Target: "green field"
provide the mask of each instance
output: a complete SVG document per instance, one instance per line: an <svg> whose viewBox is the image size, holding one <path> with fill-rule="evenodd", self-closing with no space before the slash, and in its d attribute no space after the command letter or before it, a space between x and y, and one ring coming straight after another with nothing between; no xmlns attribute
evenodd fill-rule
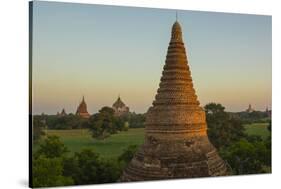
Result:
<svg viewBox="0 0 281 189"><path fill-rule="evenodd" d="M139 145L143 143L144 139L144 128L134 128L127 130L113 135L103 140L97 140L92 138L89 131L86 129L61 130L48 130L46 135L55 135L59 136L61 140L67 147L71 153L78 152L86 148L92 149L103 157L108 158L115 158L119 156L123 151L125 149L130 145ZM246 133L253 135L258 135L265 139L270 134L267 128L268 123L256 123L254 124L245 125ZM35 146L36 149L39 146Z"/></svg>
<svg viewBox="0 0 281 189"><path fill-rule="evenodd" d="M266 139L270 134L270 133L267 128L268 124L269 123L252 123L254 124L249 124L245 125L246 133L250 135L256 135L260 136L264 139Z"/></svg>
<svg viewBox="0 0 281 189"><path fill-rule="evenodd" d="M64 130L48 130L46 135L55 135L59 136L61 140L67 147L71 152L71 153L78 152L85 148L92 149L103 157L108 158L115 158L119 156L123 151L125 149L130 145L139 145L143 143L144 139L144 128L137 128L135 129L130 129L127 131L120 132L109 137L103 140L96 140L91 137L90 132L86 129Z"/></svg>

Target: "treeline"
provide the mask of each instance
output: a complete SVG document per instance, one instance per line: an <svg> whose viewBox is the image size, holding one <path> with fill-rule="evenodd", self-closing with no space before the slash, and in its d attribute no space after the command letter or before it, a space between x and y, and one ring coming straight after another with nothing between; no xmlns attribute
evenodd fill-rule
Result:
<svg viewBox="0 0 281 189"><path fill-rule="evenodd" d="M270 121L271 119L267 112L258 111L254 111L252 112L245 112L229 113L229 114L240 119L241 120L243 124L262 123L266 123Z"/></svg>
<svg viewBox="0 0 281 189"><path fill-rule="evenodd" d="M80 152L77 152L73 155L69 155L69 151L63 143L59 139L59 137L55 136L48 136L40 145L37 151L34 152L32 166L32 187L50 187L57 186L80 185L104 183L108 183L117 182L121 175L123 170L132 158L137 149L137 146L130 146L116 159L105 159L101 157L96 153L89 149L84 149Z"/></svg>
<svg viewBox="0 0 281 189"><path fill-rule="evenodd" d="M88 128L88 123L89 125L88 119L81 118L81 117L71 113L63 116L53 115L44 115L46 114L40 115L35 115L33 116L33 120L38 121L39 119L42 123L36 122L33 123L35 126L44 127L47 129L55 129L59 130L68 129L77 129ZM115 118L119 119L124 122L128 122L128 126L131 128L144 128L145 114L139 114L132 112L134 113L129 113ZM108 107L102 107L104 108L100 109L98 113L94 114L89 118L98 116L101 112L105 112L106 111L113 114L114 116L114 111L112 108Z"/></svg>
<svg viewBox="0 0 281 189"><path fill-rule="evenodd" d="M243 125L244 120L243 120L238 116L225 112L225 108L221 104L213 103L208 103L204 108L206 112L206 119L208 127L208 135L211 142L217 149L224 160L229 164L232 169L232 174L238 175L243 174L249 174L266 173L271 172L271 135L267 139L263 139L259 136L255 136L246 134L245 129ZM268 130L271 134L271 121L268 119Z"/></svg>
<svg viewBox="0 0 281 189"><path fill-rule="evenodd" d="M55 129L59 130L68 129L88 129L92 132L92 136L97 139L103 139L107 137L120 131L125 131L131 128L143 128L145 120L145 114L130 113L120 116L115 116L113 108L107 107L102 107L98 113L91 115L90 119L85 119L73 114L63 115L65 116L55 115L34 115L32 119L33 119L33 138L36 143L40 138L40 137L44 135L44 130L49 129Z"/></svg>

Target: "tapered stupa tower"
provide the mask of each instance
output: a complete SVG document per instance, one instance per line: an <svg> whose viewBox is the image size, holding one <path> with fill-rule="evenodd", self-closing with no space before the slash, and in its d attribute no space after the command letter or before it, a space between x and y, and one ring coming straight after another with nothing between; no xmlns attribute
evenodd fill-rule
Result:
<svg viewBox="0 0 281 189"><path fill-rule="evenodd" d="M209 140L207 134L207 128L204 110L200 107L193 85L182 36L182 32L180 24L176 21L172 27L171 39L169 45L163 72L159 87L153 105L147 112L145 126L145 142L137 152L132 160L124 171L120 179L122 181L138 181L177 178L202 177L211 176L228 175L228 170L226 164L219 156L216 150Z"/></svg>
<svg viewBox="0 0 281 189"><path fill-rule="evenodd" d="M83 95L82 101L79 105L77 109L76 114L77 115L83 118L89 118L90 116L90 115L87 110L87 105L85 101L84 97Z"/></svg>

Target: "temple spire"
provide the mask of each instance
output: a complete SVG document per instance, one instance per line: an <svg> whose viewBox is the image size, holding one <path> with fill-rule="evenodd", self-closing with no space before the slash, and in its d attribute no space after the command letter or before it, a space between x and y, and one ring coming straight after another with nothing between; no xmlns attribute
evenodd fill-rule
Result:
<svg viewBox="0 0 281 189"><path fill-rule="evenodd" d="M206 115L204 109L200 107L192 80L182 36L182 31L179 22L176 20L172 27L172 31L171 40L168 47L165 63L160 81L159 87L152 105L148 110L145 117L145 137L144 144L140 147L123 173L120 181L138 181L164 179L194 177L199 177L227 175L228 171L225 162L221 159L213 145L209 141L207 133Z"/></svg>
<svg viewBox="0 0 281 189"><path fill-rule="evenodd" d="M77 115L83 118L89 118L90 116L90 115L87 110L87 105L85 101L84 95L82 96L82 100L81 102L77 108L76 115Z"/></svg>

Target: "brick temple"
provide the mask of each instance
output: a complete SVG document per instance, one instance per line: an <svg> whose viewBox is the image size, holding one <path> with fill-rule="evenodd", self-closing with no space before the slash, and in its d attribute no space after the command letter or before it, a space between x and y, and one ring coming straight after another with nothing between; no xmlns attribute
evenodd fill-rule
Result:
<svg viewBox="0 0 281 189"><path fill-rule="evenodd" d="M89 118L90 116L90 115L87 110L87 105L85 101L84 96L83 96L82 100L77 109L76 114L77 115L83 118Z"/></svg>
<svg viewBox="0 0 281 189"><path fill-rule="evenodd" d="M129 106L128 108L122 100L121 99L119 95L117 99L113 104L112 107L114 111L114 114L117 116L121 116L129 113Z"/></svg>
<svg viewBox="0 0 281 189"><path fill-rule="evenodd" d="M195 93L182 36L182 32L180 24L176 21L172 27L171 37L168 49L164 68L158 90L152 105L148 110L146 117L145 128L145 139L144 144L140 147L132 160L124 171L119 181L137 181L180 178L202 177L228 175L228 169L225 162L219 156L216 149L210 142L207 135L207 127L204 109L199 106L199 102Z"/></svg>

